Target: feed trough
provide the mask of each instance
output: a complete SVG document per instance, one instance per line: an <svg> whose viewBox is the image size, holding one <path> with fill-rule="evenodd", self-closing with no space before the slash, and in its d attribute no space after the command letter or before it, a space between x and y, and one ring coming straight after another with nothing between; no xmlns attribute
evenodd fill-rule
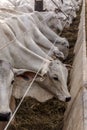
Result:
<svg viewBox="0 0 87 130"><path fill-rule="evenodd" d="M85 24L85 0L83 0L83 4L82 9L80 21L79 28L78 36L76 44L74 50L75 56L73 64L73 69L72 69L70 77L71 77L71 82L70 80L71 86L71 91L72 99L70 103L68 105L65 115L64 127L63 130L87 130L87 65L86 48L86 41Z"/></svg>

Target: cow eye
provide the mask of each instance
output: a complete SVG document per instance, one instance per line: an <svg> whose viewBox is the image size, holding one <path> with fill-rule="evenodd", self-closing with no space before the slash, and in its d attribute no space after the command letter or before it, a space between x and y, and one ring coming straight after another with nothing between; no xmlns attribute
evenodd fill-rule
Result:
<svg viewBox="0 0 87 130"><path fill-rule="evenodd" d="M11 84L15 83L14 82L14 80L12 80Z"/></svg>
<svg viewBox="0 0 87 130"><path fill-rule="evenodd" d="M53 77L54 80L58 81L58 77Z"/></svg>

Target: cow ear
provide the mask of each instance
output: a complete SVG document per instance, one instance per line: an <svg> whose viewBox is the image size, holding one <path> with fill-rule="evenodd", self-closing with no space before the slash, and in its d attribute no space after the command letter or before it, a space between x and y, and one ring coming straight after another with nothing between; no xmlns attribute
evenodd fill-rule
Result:
<svg viewBox="0 0 87 130"><path fill-rule="evenodd" d="M67 67L69 69L70 69L74 68L69 64L64 64L66 68Z"/></svg>
<svg viewBox="0 0 87 130"><path fill-rule="evenodd" d="M47 74L42 75L44 76L40 76L35 79L36 82L42 82L47 78Z"/></svg>
<svg viewBox="0 0 87 130"><path fill-rule="evenodd" d="M15 76L23 74L23 73L29 71L25 69L17 69L13 68L13 73L14 71Z"/></svg>
<svg viewBox="0 0 87 130"><path fill-rule="evenodd" d="M25 69L17 69L13 68L13 71L15 75L16 76L24 74L26 71L26 73L30 73L31 74L32 72L33 75L37 74L33 71L32 71ZM39 75L39 74L38 73L38 75Z"/></svg>
<svg viewBox="0 0 87 130"><path fill-rule="evenodd" d="M14 69L15 78L16 77L20 77L24 79L24 80L28 80L32 81L36 74L35 72L32 72L28 70L21 69L17 70L19 69ZM38 76L39 77L40 77L39 73Z"/></svg>
<svg viewBox="0 0 87 130"><path fill-rule="evenodd" d="M64 65L67 69L69 71L74 68L72 66L68 64L64 64Z"/></svg>

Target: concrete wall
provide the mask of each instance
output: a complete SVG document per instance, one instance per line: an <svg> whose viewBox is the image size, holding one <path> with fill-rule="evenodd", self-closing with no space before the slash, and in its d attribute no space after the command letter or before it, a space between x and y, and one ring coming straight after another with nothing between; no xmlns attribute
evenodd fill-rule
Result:
<svg viewBox="0 0 87 130"><path fill-rule="evenodd" d="M79 27L78 37L74 51L75 55L75 58L73 64L73 69L71 71L71 91L70 91L72 98L71 102L68 105L68 107L66 113L65 112L64 126L63 130L87 130L87 67L86 50L86 42L85 38L86 40L85 29L85 0L83 0L83 5L82 9L80 22Z"/></svg>

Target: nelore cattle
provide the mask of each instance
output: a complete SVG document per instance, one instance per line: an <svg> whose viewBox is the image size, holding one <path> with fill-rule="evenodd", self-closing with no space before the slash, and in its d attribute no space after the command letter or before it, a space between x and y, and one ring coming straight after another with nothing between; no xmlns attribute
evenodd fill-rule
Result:
<svg viewBox="0 0 87 130"><path fill-rule="evenodd" d="M0 64L1 67L0 72L0 86L1 84L0 91L0 100L1 106L0 104L1 121L3 117L4 119L4 120L8 118L9 119L11 115L11 111L9 107L10 100L12 93L12 84L14 79L14 75L20 74L25 71L19 70L21 69L28 70L26 71L37 73L40 68L39 76L40 75L41 75L37 80L38 84L43 84L43 86L46 89L48 85L48 84L52 84L52 88L50 89L51 93L53 90L53 94L57 96L60 100L65 101L71 100L70 99L71 97L68 91L67 86L67 80L66 82L67 76L67 72L68 74L66 67L58 60L56 61L51 58L51 60L48 59L50 58L43 58L42 56L38 55L25 46L19 41L16 38L14 34L7 24L5 23L0 23L0 38L1 40L0 45L1 47L6 46L7 43L10 42L12 43L7 47L5 47L2 51L1 49L0 56L1 61ZM39 78L43 78L43 77L47 75L46 82L44 83L41 82L41 80L39 80ZM13 68L19 69L15 72ZM62 92L60 94L59 90L61 90L62 88ZM40 64L44 63L43 64L43 65ZM4 72L5 70L5 74ZM4 110L3 108L4 106ZM43 81L44 82L44 79Z"/></svg>
<svg viewBox="0 0 87 130"><path fill-rule="evenodd" d="M34 78L35 75L38 71L38 74L33 85L31 86L30 90L27 94L26 96L30 96L35 98L40 101L43 102L47 100L53 96L56 96L59 100L67 102L70 101L71 97L69 92L67 88L67 81L68 71L66 67L59 59L59 57L66 58L67 56L66 52L68 52L69 44L66 38L59 37L51 28L53 24L55 29L57 26L59 22L61 26L59 30L62 30L66 21L67 21L67 15L69 19L69 24L73 22L72 21L76 14L75 14L81 2L81 0L77 1L74 0L68 4L64 1L60 2L61 12L58 9L58 5L57 7L58 2L54 3L54 8L53 12L47 12L43 13L33 11L31 4L35 4L29 1L19 0L16 1L12 0L7 0L3 7L3 2L0 3L0 120L3 121L8 121L10 118L12 114L12 109L11 111L10 104L11 96L15 96L17 98L21 98L24 94L28 86L23 84L19 82L15 85L14 81L16 76L21 75L26 71L30 74L29 85L32 81L32 77ZM41 97L44 97L40 99L41 94L42 95L44 94L46 95ZM56 60L54 60L54 55L56 56ZM49 3L49 9L47 10L50 10L50 5ZM50 19L46 19L47 16ZM55 21L57 23L54 25ZM46 4L45 2L45 6L46 8ZM76 2L76 6L74 6L75 4ZM17 11L14 10L17 9ZM44 1L47 2L49 1Z"/></svg>

